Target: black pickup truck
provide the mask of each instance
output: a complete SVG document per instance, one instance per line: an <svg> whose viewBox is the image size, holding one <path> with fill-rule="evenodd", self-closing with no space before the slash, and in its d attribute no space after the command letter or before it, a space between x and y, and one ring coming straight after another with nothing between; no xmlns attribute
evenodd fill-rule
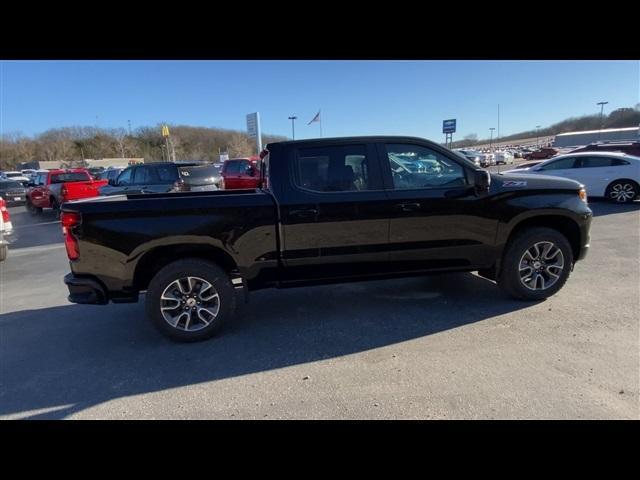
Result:
<svg viewBox="0 0 640 480"><path fill-rule="evenodd" d="M267 287L284 287L425 274L449 271L475 271L500 285L510 296L526 300L540 300L559 292L577 261L585 257L589 246L589 229L592 217L583 186L572 180L544 176L491 174L436 143L413 137L356 137L279 142L268 145L262 153L260 189L115 196L64 203L62 225L72 273L65 276L71 302L97 304L136 302L140 292L146 291L146 314L161 332L176 340L191 341L207 339L233 318L237 300L247 300L249 291Z"/></svg>

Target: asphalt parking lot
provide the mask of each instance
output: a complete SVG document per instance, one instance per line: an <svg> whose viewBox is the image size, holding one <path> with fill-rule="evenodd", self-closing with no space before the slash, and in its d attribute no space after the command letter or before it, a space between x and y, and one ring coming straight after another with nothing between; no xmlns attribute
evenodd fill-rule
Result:
<svg viewBox="0 0 640 480"><path fill-rule="evenodd" d="M594 214L590 255L578 264L565 287L555 296L541 303L518 302L505 296L493 283L470 273L252 293L251 302L241 308L238 321L213 340L196 344L174 344L158 334L144 318L143 303L87 307L68 303L62 277L69 270L59 225L49 212L35 220L20 207L10 209L16 235L7 260L0 265L0 419L136 419L496 419L640 419L640 203L623 206L592 200Z"/></svg>

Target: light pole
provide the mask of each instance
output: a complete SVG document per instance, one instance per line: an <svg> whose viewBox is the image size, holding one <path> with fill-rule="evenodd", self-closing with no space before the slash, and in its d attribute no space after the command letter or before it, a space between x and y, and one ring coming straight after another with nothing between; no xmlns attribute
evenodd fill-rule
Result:
<svg viewBox="0 0 640 480"><path fill-rule="evenodd" d="M295 127L294 123L297 118L297 116L289 116L288 119L291 120L292 124L292 139L295 140Z"/></svg>
<svg viewBox="0 0 640 480"><path fill-rule="evenodd" d="M603 127L603 111L604 105L605 105L609 103L608 101L601 101L603 102L599 102L596 104L601 106L600 119L600 125L599 138L599 142L601 139L601 131Z"/></svg>
<svg viewBox="0 0 640 480"><path fill-rule="evenodd" d="M491 127L490 130L491 134L490 141L490 151L492 151L492 142L493 132L495 129L495 127Z"/></svg>
<svg viewBox="0 0 640 480"><path fill-rule="evenodd" d="M537 125L536 128L536 145L538 149L539 147L539 131L540 125Z"/></svg>

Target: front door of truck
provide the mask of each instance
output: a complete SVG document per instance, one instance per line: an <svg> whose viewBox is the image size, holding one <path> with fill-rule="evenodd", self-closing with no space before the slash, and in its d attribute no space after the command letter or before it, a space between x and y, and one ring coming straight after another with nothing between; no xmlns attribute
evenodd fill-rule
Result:
<svg viewBox="0 0 640 480"><path fill-rule="evenodd" d="M389 224L386 193L383 188L379 165L374 145L363 144L310 146L305 148L303 143L299 148L286 149L288 158L280 158L279 171L272 168L271 177L275 183L276 174L281 187L287 184L279 198L282 227L282 247L287 280L339 277L381 272L387 265Z"/></svg>
<svg viewBox="0 0 640 480"><path fill-rule="evenodd" d="M476 194L472 181L473 168L452 153L423 145L407 143L379 143L378 147L383 167L383 176L389 197L390 225L389 255L390 269L397 271L431 270L468 267L492 263L497 221L492 216L489 201L486 196Z"/></svg>

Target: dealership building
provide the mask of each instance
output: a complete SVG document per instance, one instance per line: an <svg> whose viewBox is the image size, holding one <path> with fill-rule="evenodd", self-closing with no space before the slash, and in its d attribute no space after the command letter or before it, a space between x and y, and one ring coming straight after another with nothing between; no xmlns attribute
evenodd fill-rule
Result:
<svg viewBox="0 0 640 480"><path fill-rule="evenodd" d="M559 134L555 137L554 147L567 147L580 146L598 142L625 141L640 141L640 127L609 129L584 131L580 132L571 132Z"/></svg>

